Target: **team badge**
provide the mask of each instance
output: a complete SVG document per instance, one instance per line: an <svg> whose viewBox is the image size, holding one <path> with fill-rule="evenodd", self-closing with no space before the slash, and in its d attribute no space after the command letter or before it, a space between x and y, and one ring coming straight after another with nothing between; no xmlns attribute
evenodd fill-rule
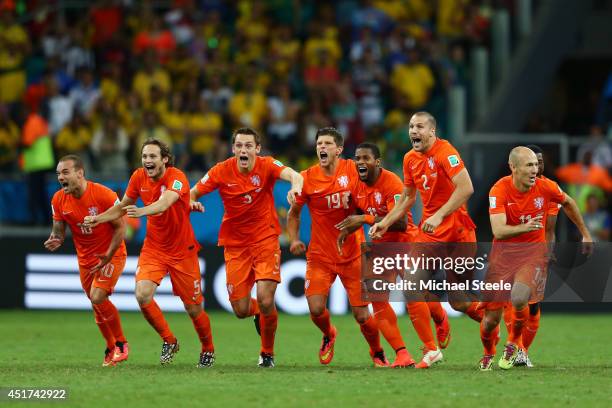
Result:
<svg viewBox="0 0 612 408"><path fill-rule="evenodd" d="M376 191L374 195L374 198L378 206L379 205L380 205L382 200L382 196L380 192Z"/></svg>
<svg viewBox="0 0 612 408"><path fill-rule="evenodd" d="M542 209L544 205L544 198L542 197L538 197L534 199L534 206L538 209Z"/></svg>
<svg viewBox="0 0 612 408"><path fill-rule="evenodd" d="M428 160L428 164L431 170L432 169L433 171L435 163L434 161L434 157L429 157Z"/></svg>
<svg viewBox="0 0 612 408"><path fill-rule="evenodd" d="M89 207L88 210L88 212L90 216L94 216L98 215L98 208L96 207Z"/></svg>
<svg viewBox="0 0 612 408"><path fill-rule="evenodd" d="M251 181L254 186L259 186L261 185L261 181L259 175L255 175L251 176Z"/></svg>
<svg viewBox="0 0 612 408"><path fill-rule="evenodd" d="M346 188L348 185L349 181L347 176L345 175L341 175L337 180L341 187Z"/></svg>

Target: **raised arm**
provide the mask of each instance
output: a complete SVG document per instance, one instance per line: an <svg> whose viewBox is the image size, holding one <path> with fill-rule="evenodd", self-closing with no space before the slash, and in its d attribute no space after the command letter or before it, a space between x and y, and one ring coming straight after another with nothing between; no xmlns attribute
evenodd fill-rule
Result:
<svg viewBox="0 0 612 408"><path fill-rule="evenodd" d="M543 216L539 215L529 220L527 223L515 225L508 225L506 213L499 213L495 214L491 214L490 219L492 230L494 237L499 240L504 240L510 238L529 232L543 228L542 220Z"/></svg>
<svg viewBox="0 0 612 408"><path fill-rule="evenodd" d="M575 202L571 197L564 193L565 199L562 205L563 209L565 213L568 217L576 226L580 232L583 238L582 241L585 242L593 242L591 235L585 224L582 216Z"/></svg>
<svg viewBox="0 0 612 408"><path fill-rule="evenodd" d="M144 216L155 215L161 213L165 211L180 198L177 192L170 190L165 190L161 195L159 199L153 203L147 206L143 207L138 207L134 205L130 205L125 207L128 217L133 218L138 218Z"/></svg>
<svg viewBox="0 0 612 408"><path fill-rule="evenodd" d="M108 208L106 211L101 214L93 216L86 216L83 221L84 226L92 228L102 223L113 221L123 216L125 212L126 207L134 204L136 200L124 195L122 201L118 204Z"/></svg>
<svg viewBox="0 0 612 408"><path fill-rule="evenodd" d="M474 191L473 186L468 171L464 168L451 179L455 187L451 195L446 203L440 207L437 212L423 222L422 228L424 232L432 232L441 224L445 217L446 217L465 204Z"/></svg>
<svg viewBox="0 0 612 408"><path fill-rule="evenodd" d="M287 195L287 200L290 205L294 205L296 200L296 196L300 195L302 191L304 181L303 176L291 168L286 166L280 173L280 178L291 183L291 188Z"/></svg>

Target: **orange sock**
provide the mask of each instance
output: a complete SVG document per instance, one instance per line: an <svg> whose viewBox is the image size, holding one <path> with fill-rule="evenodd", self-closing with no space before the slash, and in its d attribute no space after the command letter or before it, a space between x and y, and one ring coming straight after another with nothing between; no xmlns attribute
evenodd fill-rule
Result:
<svg viewBox="0 0 612 408"><path fill-rule="evenodd" d="M377 352L382 351L382 346L381 348L378 326L375 319L370 315L368 319L363 323L360 324L360 329L364 337L368 343L371 350L376 353Z"/></svg>
<svg viewBox="0 0 612 408"><path fill-rule="evenodd" d="M479 323L483 320L484 310L478 308L479 304L479 302L471 302L470 306L468 308L465 312L470 318Z"/></svg>
<svg viewBox="0 0 612 408"><path fill-rule="evenodd" d="M248 317L253 316L257 314L260 314L260 311L257 300L253 298L251 298L250 301L249 313Z"/></svg>
<svg viewBox="0 0 612 408"><path fill-rule="evenodd" d="M274 347L275 333L277 328L278 320L278 314L276 308L274 308L273 312L268 315L260 314L261 338L261 352L263 353L274 354Z"/></svg>
<svg viewBox="0 0 612 408"><path fill-rule="evenodd" d="M522 341L524 349L528 350L534 339L539 328L540 318L540 311L539 308L535 315L529 314L527 321L522 333Z"/></svg>
<svg viewBox="0 0 612 408"><path fill-rule="evenodd" d="M508 340L511 343L517 344L520 347L522 347L521 340L523 329L529 314L529 309L526 305L522 310L518 310L513 307L513 313L511 333L510 334Z"/></svg>
<svg viewBox="0 0 612 408"><path fill-rule="evenodd" d="M214 348L211 327L209 318L206 312L202 311L197 317L191 318L192 322L200 340L201 344L201 348L202 352L214 352Z"/></svg>
<svg viewBox="0 0 612 408"><path fill-rule="evenodd" d="M98 310L94 306L94 315L96 323L100 331L106 342L106 349L113 350L115 346L115 339L113 333L111 329L104 320L104 319Z"/></svg>
<svg viewBox="0 0 612 408"><path fill-rule="evenodd" d="M484 355L496 355L496 345L499 339L499 326L498 324L492 332L488 332L485 330L485 326L483 322L481 322L480 327L480 334L482 343L484 347Z"/></svg>
<svg viewBox="0 0 612 408"><path fill-rule="evenodd" d="M397 317L389 302L373 302L372 304L374 312L374 316L377 322L380 331L386 340L396 352L401 349L406 347L397 323Z"/></svg>
<svg viewBox="0 0 612 408"><path fill-rule="evenodd" d="M418 336L424 345L429 350L436 350L437 348L436 343L435 343L430 321L431 319L430 310L427 302L409 302L407 305L407 309L414 328Z"/></svg>
<svg viewBox="0 0 612 408"><path fill-rule="evenodd" d="M321 315L317 316L310 314L311 319L319 329L320 329L324 336L330 336L331 324L330 315L327 307Z"/></svg>
<svg viewBox="0 0 612 408"><path fill-rule="evenodd" d="M122 329L120 317L117 309L114 305L110 300L107 299L102 303L93 307L97 308L105 322L111 330L115 338L115 341L125 343L126 341Z"/></svg>
<svg viewBox="0 0 612 408"><path fill-rule="evenodd" d="M509 338L510 336L512 325L512 316L513 316L511 303L509 303L504 307L503 316L503 317L508 336Z"/></svg>
<svg viewBox="0 0 612 408"><path fill-rule="evenodd" d="M171 331L165 319L161 310L155 300L153 300L146 305L141 305L140 307L143 314L145 318L153 328L157 331L160 336L165 342L172 343L176 343L176 338Z"/></svg>
<svg viewBox="0 0 612 408"><path fill-rule="evenodd" d="M446 315L446 312L442 306L440 302L427 302L427 306L428 306L431 317L434 321L435 323L440 324L444 319Z"/></svg>

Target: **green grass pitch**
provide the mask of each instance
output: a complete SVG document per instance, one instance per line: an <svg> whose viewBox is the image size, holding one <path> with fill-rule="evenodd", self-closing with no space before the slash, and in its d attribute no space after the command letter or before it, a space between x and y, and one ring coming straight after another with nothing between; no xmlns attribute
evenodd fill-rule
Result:
<svg viewBox="0 0 612 408"><path fill-rule="evenodd" d="M612 355L609 342L612 335L611 319L606 315L560 315L543 313L541 327L530 354L536 368L517 368L504 372L497 368L492 372L482 373L476 367L482 351L478 326L466 317L451 319L452 341L444 353L445 361L429 370L372 368L363 338L351 316L334 316L332 320L339 330L335 356L331 366L320 366L316 352L320 344L320 333L307 316L280 316L276 345L276 369L266 370L256 368L259 344L251 319L239 320L227 313L211 313L217 359L213 369L195 369L200 346L187 314L167 314L168 322L181 343L181 349L171 366L161 367L158 362L161 341L139 313L122 313L123 325L131 347L130 359L119 367L101 368L104 345L90 312L0 311L2 346L0 350L0 387L68 387L69 398L57 406L104 407L209 406L235 406L240 403L252 406L307 406L337 404L348 406L434 406L438 407L485 406L612 406ZM417 337L407 317L403 316L399 321L409 350L416 359L419 355ZM40 403L7 403L0 400L0 406L41 406ZM387 353L391 360L394 354L387 346Z"/></svg>

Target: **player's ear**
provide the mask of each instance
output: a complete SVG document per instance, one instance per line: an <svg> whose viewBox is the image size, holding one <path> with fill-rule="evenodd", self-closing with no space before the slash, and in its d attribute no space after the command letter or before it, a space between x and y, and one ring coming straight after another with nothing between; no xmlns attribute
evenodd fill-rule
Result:
<svg viewBox="0 0 612 408"><path fill-rule="evenodd" d="M382 162L380 158L376 159L375 164L376 162L376 167L382 167Z"/></svg>
<svg viewBox="0 0 612 408"><path fill-rule="evenodd" d="M259 154L261 150L261 144L257 144L255 150L257 155L258 154Z"/></svg>
<svg viewBox="0 0 612 408"><path fill-rule="evenodd" d="M341 157L339 156L341 155L343 150L343 146L338 146L336 154L337 157Z"/></svg>
<svg viewBox="0 0 612 408"><path fill-rule="evenodd" d="M168 165L167 164L169 160L169 157L165 156L166 157L162 157L162 161L164 165Z"/></svg>

